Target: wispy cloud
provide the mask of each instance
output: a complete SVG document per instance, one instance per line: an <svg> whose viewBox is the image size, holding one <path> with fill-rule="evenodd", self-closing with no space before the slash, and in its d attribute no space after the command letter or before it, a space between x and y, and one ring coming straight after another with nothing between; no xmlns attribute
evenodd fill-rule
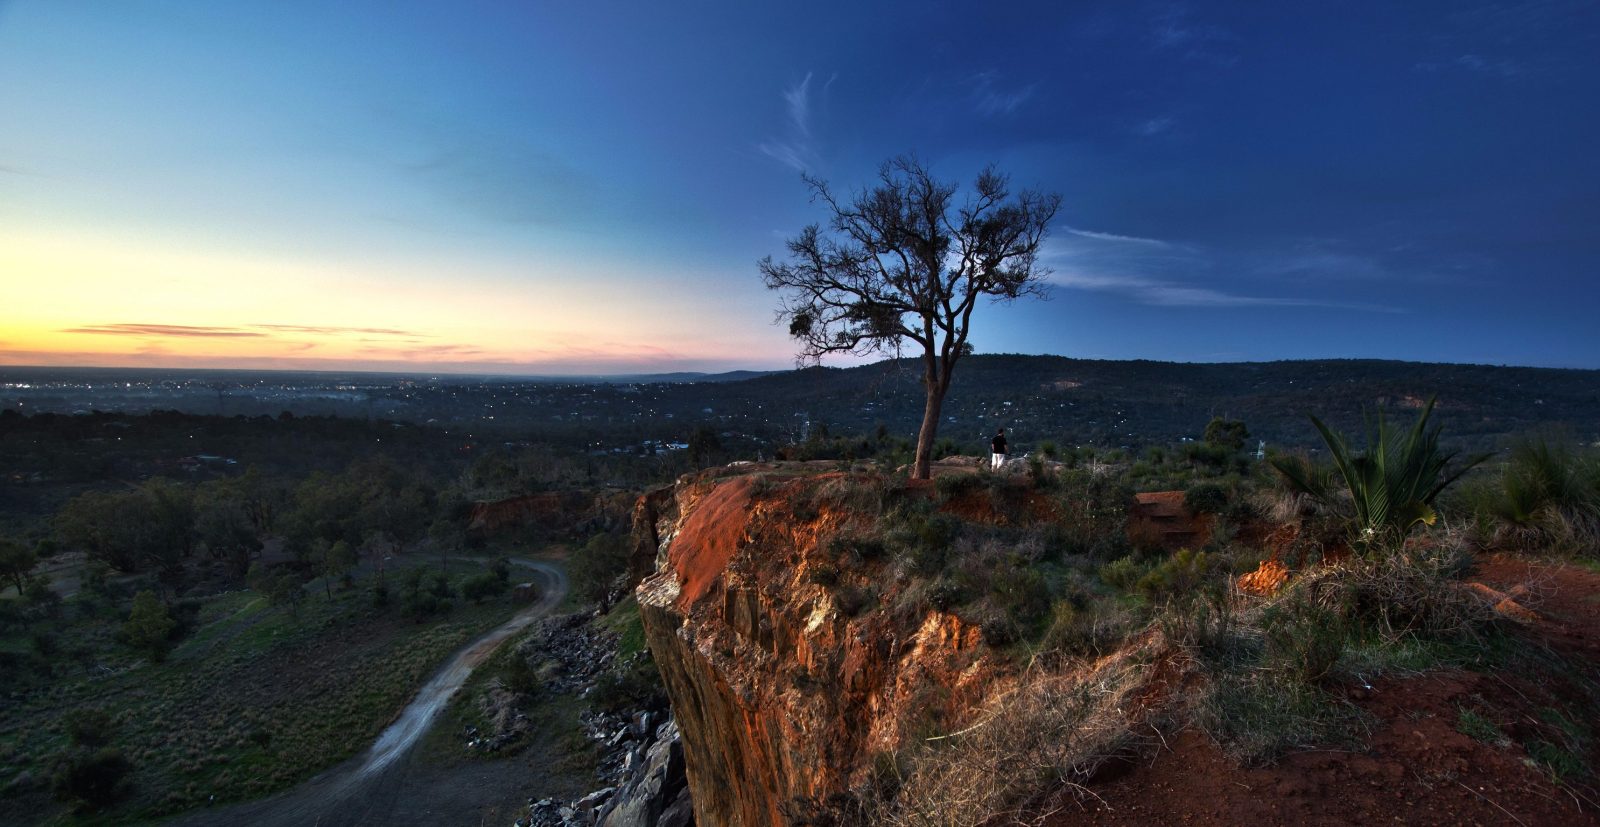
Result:
<svg viewBox="0 0 1600 827"><path fill-rule="evenodd" d="M319 336L368 335L409 339L426 338L428 334L403 329L279 324L254 324L239 326L205 326L140 323L112 323L87 325L61 330L66 333L150 337L179 337L265 338L281 334L297 334Z"/></svg>
<svg viewBox="0 0 1600 827"><path fill-rule="evenodd" d="M1196 21L1192 16L1188 7L1181 4L1173 4L1154 17L1149 36L1157 49L1174 52L1187 59L1227 65L1237 63L1238 57L1225 48L1237 38L1232 32L1220 26Z"/></svg>
<svg viewBox="0 0 1600 827"><path fill-rule="evenodd" d="M1205 277L1216 270L1211 255L1193 246L1153 238L1069 228L1064 237L1051 238L1040 256L1053 271L1050 281L1058 287L1119 295L1140 304L1165 307L1319 307L1381 312L1402 312L1395 308L1376 304L1330 300L1297 296L1276 296L1245 293L1194 283L1195 277Z"/></svg>
<svg viewBox="0 0 1600 827"><path fill-rule="evenodd" d="M1510 59L1499 59L1487 58L1478 54L1463 54L1449 60L1417 62L1414 67L1417 71L1429 73L1452 71L1462 71L1491 77L1510 78L1524 74L1525 68L1519 63Z"/></svg>
<svg viewBox="0 0 1600 827"><path fill-rule="evenodd" d="M786 109L785 137L766 140L758 145L759 151L797 171L812 172L819 166L820 158L813 132L813 103L811 86L814 74L808 72L805 77L782 93ZM824 92L838 77L834 74L824 86Z"/></svg>
<svg viewBox="0 0 1600 827"><path fill-rule="evenodd" d="M258 324L248 326L255 329L292 333L301 333L323 335L362 334L403 337L412 337L429 335L411 331L398 329L353 327L289 325L281 324Z"/></svg>
<svg viewBox="0 0 1600 827"><path fill-rule="evenodd" d="M233 327L194 326L154 324L119 323L115 324L91 325L66 329L61 332L84 334L149 337L221 337L225 338L246 337L267 337L265 333Z"/></svg>
<svg viewBox="0 0 1600 827"><path fill-rule="evenodd" d="M1014 89L1001 89L998 83L999 72L991 70L979 73L968 79L972 89L973 103L978 113L990 117L1011 115L1034 95L1037 84L1033 83Z"/></svg>
<svg viewBox="0 0 1600 827"><path fill-rule="evenodd" d="M1157 117L1144 120L1135 126L1133 132L1143 138L1150 138L1170 131L1176 123L1175 119L1170 117Z"/></svg>
<svg viewBox="0 0 1600 827"><path fill-rule="evenodd" d="M1157 239L1072 228L1067 228L1066 232L1080 237L1102 241L1118 242L1166 247L1172 246L1169 242Z"/></svg>

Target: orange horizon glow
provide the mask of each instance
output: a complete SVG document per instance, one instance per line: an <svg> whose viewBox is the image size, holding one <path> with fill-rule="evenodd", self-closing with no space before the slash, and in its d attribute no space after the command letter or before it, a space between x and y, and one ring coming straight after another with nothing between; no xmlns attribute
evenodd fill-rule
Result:
<svg viewBox="0 0 1600 827"><path fill-rule="evenodd" d="M509 278L489 262L445 281L435 278L440 263L375 260L364 265L280 256L239 254L101 235L37 231L0 235L0 273L6 273L8 299L0 314L0 365L408 371L569 374L776 367L789 357L772 339L732 331L725 342L704 335L698 323L705 313L687 297L604 295L589 286L616 277L599 269L531 282Z"/></svg>

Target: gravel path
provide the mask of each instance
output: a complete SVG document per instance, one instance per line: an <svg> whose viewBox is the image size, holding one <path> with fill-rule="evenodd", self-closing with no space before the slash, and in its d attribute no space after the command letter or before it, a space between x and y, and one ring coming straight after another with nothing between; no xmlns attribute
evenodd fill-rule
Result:
<svg viewBox="0 0 1600 827"><path fill-rule="evenodd" d="M555 608L567 596L568 582L563 570L542 561L511 559L511 564L532 570L541 587L541 598L507 622L458 652L425 686L366 752L339 765L294 788L265 799L187 814L168 823L173 827L307 827L352 827L359 825L445 824L451 821L438 812L401 812L401 805L421 799L411 787L438 783L437 774L413 767L408 754L478 664L482 663L500 644Z"/></svg>

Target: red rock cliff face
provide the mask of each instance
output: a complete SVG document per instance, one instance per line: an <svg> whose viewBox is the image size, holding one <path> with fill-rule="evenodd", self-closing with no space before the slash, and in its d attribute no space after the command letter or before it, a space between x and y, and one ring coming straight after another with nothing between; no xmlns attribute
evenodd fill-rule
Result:
<svg viewBox="0 0 1600 827"><path fill-rule="evenodd" d="M864 779L876 755L895 748L931 721L952 719L1006 682L975 628L950 614L900 605L888 562L843 563L827 539L864 525L865 519L814 499L819 487L838 483L837 475L784 480L753 473L720 479L708 475L680 481L671 504L656 503L635 512L657 517L655 525L635 525L635 536L659 539L658 567L637 589L649 645L660 667L681 728L697 821L701 825L781 825Z"/></svg>

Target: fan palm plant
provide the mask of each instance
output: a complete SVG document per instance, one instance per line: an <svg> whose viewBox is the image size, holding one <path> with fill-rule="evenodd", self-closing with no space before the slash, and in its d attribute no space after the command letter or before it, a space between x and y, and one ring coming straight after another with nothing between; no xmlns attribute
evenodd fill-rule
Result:
<svg viewBox="0 0 1600 827"><path fill-rule="evenodd" d="M1366 450L1357 453L1344 437L1315 416L1309 417L1328 447L1338 474L1349 494L1354 511L1359 544L1371 548L1386 540L1401 539L1419 523L1431 525L1438 519L1433 504L1442 491L1476 465L1488 458L1488 454L1474 455L1452 465L1459 452L1439 449L1439 427L1428 427L1435 402L1431 397L1410 429L1393 428L1380 411L1374 424L1369 420ZM1276 457L1271 463L1292 489L1326 503L1333 494L1325 482L1311 473L1309 464Z"/></svg>

